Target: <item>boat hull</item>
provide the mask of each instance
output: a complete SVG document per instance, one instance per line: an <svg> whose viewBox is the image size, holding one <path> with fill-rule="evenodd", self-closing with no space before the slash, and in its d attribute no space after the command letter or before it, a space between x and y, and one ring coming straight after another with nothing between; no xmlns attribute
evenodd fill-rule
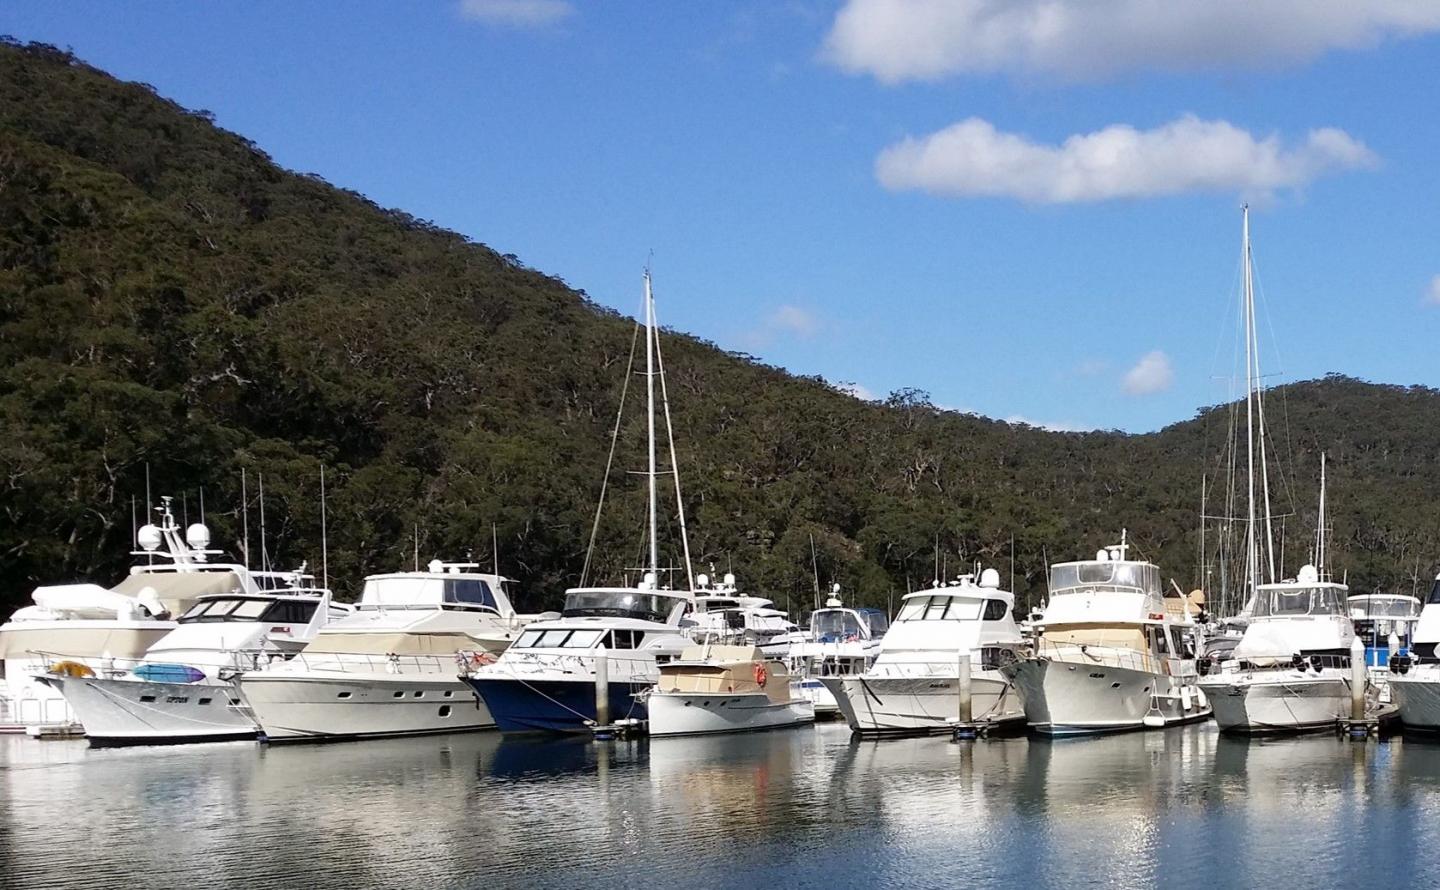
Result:
<svg viewBox="0 0 1440 890"><path fill-rule="evenodd" d="M950 731L959 715L959 680L954 677L855 677L826 677L823 682L834 697L852 731L859 734L920 734ZM981 671L971 678L971 715L974 722L996 724L1017 724L1025 722L1025 713L1018 694L998 671Z"/></svg>
<svg viewBox="0 0 1440 890"><path fill-rule="evenodd" d="M128 679L65 677L49 676L45 681L59 688L85 728L86 736L92 746L175 744L254 739L259 731L252 719L239 707L240 699L235 688L229 683L161 683Z"/></svg>
<svg viewBox="0 0 1440 890"><path fill-rule="evenodd" d="M797 685L797 694L810 703L815 719L825 720L830 719L839 719L843 714L833 693L820 678L811 677L801 680Z"/></svg>
<svg viewBox="0 0 1440 890"><path fill-rule="evenodd" d="M1426 732L1440 732L1440 672L1428 672L1429 676L1420 675L1420 671L1412 669L1410 675L1392 675L1388 680L1392 701L1398 706L1399 718L1405 729Z"/></svg>
<svg viewBox="0 0 1440 890"><path fill-rule="evenodd" d="M472 675L463 679L482 700L499 730L507 734L536 732L566 734L589 733L596 718L595 683L591 678L568 680ZM653 682L612 682L608 686L610 720L633 719L648 720L648 710L641 694L652 686Z"/></svg>
<svg viewBox="0 0 1440 890"><path fill-rule="evenodd" d="M1200 685L1213 707L1217 725L1221 732L1232 734L1278 734L1317 731L1332 729L1350 713L1350 692L1348 679L1339 675L1318 675L1290 670L1276 670L1229 676L1207 677Z"/></svg>
<svg viewBox="0 0 1440 890"><path fill-rule="evenodd" d="M654 692L648 698L648 728L650 736L685 735L769 730L813 723L815 718L814 706L804 699L776 702L763 692L751 694L717 693L666 693Z"/></svg>
<svg viewBox="0 0 1440 890"><path fill-rule="evenodd" d="M293 674L260 672L243 675L237 683L242 696L260 730L262 740L271 743L337 741L486 730L496 726L487 709L468 685L455 677L439 674L405 674L317 671Z"/></svg>
<svg viewBox="0 0 1440 890"><path fill-rule="evenodd" d="M1188 709L1181 695L1182 684L1160 674L1106 664L1088 664L1032 658L1001 668L1003 675L1010 678L1020 696L1028 725L1033 731L1050 736L1088 735L1163 727L1207 719L1212 714L1207 702L1190 687ZM1146 715L1154 716L1156 725L1147 724Z"/></svg>

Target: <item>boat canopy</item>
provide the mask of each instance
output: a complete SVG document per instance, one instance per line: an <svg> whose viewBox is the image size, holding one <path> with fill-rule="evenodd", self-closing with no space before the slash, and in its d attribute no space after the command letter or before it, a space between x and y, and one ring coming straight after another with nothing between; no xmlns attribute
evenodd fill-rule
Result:
<svg viewBox="0 0 1440 890"><path fill-rule="evenodd" d="M1369 594L1352 596L1347 601L1350 617L1358 620L1375 619L1398 619L1417 618L1422 610L1419 600L1412 596L1397 594Z"/></svg>
<svg viewBox="0 0 1440 890"><path fill-rule="evenodd" d="M1105 592L1138 593L1157 596L1162 595L1159 568L1149 562L1117 561L1089 561L1057 564L1051 567L1049 584L1051 597L1076 593L1101 591Z"/></svg>
<svg viewBox="0 0 1440 890"><path fill-rule="evenodd" d="M142 571L129 575L112 590L116 593L138 597L148 588L165 608L174 615L188 610L202 595L242 593L247 590L240 576L231 571L170 571L156 572Z"/></svg>
<svg viewBox="0 0 1440 890"><path fill-rule="evenodd" d="M361 605L365 607L406 608L426 607L435 608L446 604L502 610L490 584L484 578L453 575L396 574L367 577L362 593Z"/></svg>
<svg viewBox="0 0 1440 890"><path fill-rule="evenodd" d="M868 608L852 609L844 608L827 608L814 611L810 617L811 634L816 641L825 643L861 639L877 639L885 634L889 624L888 618L882 610Z"/></svg>
<svg viewBox="0 0 1440 890"><path fill-rule="evenodd" d="M1346 587L1341 584L1322 582L1311 584L1297 584L1292 582L1259 586L1253 602L1253 618L1346 615Z"/></svg>

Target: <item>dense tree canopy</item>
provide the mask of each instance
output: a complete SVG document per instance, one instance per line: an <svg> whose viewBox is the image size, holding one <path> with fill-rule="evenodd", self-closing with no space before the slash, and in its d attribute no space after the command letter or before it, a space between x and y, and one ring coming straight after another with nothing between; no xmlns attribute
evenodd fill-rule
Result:
<svg viewBox="0 0 1440 890"><path fill-rule="evenodd" d="M320 559L319 467L328 469L329 569L338 589L353 594L362 575L436 557L490 560L493 525L503 570L522 581L524 608L546 607L579 578L633 337L633 323L510 257L312 177L281 170L256 146L136 84L119 82L52 47L3 43L0 60L0 613L22 602L34 584L83 579L112 583L128 564L134 504L144 511L147 466L153 493L181 496L193 521L201 489L217 545L238 552L242 467L248 476L252 539L258 536L255 481L264 474L268 553L283 566ZM1132 543L1184 586L1199 578L1200 478L1221 464L1231 413L1224 405L1154 434L1058 433L939 410L914 389L872 404L674 331L662 337L693 551L701 567L736 571L744 585L800 610L832 579L875 606L977 559L1014 575L1021 598L1043 595L1045 561L1083 556L1128 529ZM1313 526L1318 452L1329 452L1335 566L1357 589L1410 588L1440 560L1440 393L1334 377L1276 390L1288 565L1303 559ZM639 411L626 411L592 577L614 580L641 559L644 499L634 476L645 431Z"/></svg>

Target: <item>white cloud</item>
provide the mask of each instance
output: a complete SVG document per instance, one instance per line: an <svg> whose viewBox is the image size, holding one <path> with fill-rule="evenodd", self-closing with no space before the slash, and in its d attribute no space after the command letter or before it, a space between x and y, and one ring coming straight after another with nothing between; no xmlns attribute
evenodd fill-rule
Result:
<svg viewBox="0 0 1440 890"><path fill-rule="evenodd" d="M1426 292L1425 301L1428 305L1440 306L1440 275L1436 275L1430 282Z"/></svg>
<svg viewBox="0 0 1440 890"><path fill-rule="evenodd" d="M1097 3L1092 0L849 0L836 16L821 55L845 71L872 75L888 85L910 80L936 80L950 75L1003 73L1053 76L1070 80L1093 80L1133 69L1179 71L1272 67L1311 60L1330 50L1371 48L1388 38L1403 38L1440 30L1440 0L1202 0L1107 0Z"/></svg>
<svg viewBox="0 0 1440 890"><path fill-rule="evenodd" d="M1010 424L1022 424L1053 432L1085 432L1094 428L1071 422L1048 422L1034 420L1019 414L1014 414L1005 418L1004 422Z"/></svg>
<svg viewBox="0 0 1440 890"><path fill-rule="evenodd" d="M567 0L461 0L459 9L462 17L487 24L507 27L526 28L542 27L557 23L575 14L575 7Z"/></svg>
<svg viewBox="0 0 1440 890"><path fill-rule="evenodd" d="M1154 350L1141 358L1123 377L1123 389L1128 394L1138 396L1153 394L1169 389L1173 383L1174 373L1170 359L1163 351Z"/></svg>
<svg viewBox="0 0 1440 890"><path fill-rule="evenodd" d="M1161 196L1201 191L1238 191L1260 198L1278 189L1299 188L1325 173L1374 165L1378 159L1365 145L1339 129L1313 129L1300 144L1285 146L1275 133L1261 139L1223 120L1208 121L1187 115L1149 131L1118 123L1088 134L1073 135L1057 146L1034 142L1021 135L1001 132L984 119L971 118L921 138L909 137L884 149L876 159L876 178L890 190L917 190L954 197L1008 197L1035 203L1061 203Z"/></svg>
<svg viewBox="0 0 1440 890"><path fill-rule="evenodd" d="M767 319L767 326L775 331L792 333L804 338L809 338L817 332L819 325L819 320L813 313L792 305L782 305Z"/></svg>
<svg viewBox="0 0 1440 890"><path fill-rule="evenodd" d="M846 393L857 399L868 402L878 401L878 396L868 388L860 384L852 382L841 382L834 385L838 390Z"/></svg>

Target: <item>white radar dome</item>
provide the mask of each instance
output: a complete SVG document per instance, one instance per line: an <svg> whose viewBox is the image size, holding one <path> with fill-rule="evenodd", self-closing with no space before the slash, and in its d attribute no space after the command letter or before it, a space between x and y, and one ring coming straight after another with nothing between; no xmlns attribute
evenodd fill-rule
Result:
<svg viewBox="0 0 1440 890"><path fill-rule="evenodd" d="M1100 562L1105 562L1109 561L1109 551L1102 549L1096 552L1095 561Z"/></svg>
<svg viewBox="0 0 1440 890"><path fill-rule="evenodd" d="M160 529L151 524L141 526L137 533L137 542L144 551L153 551L158 549L164 541Z"/></svg>
<svg viewBox="0 0 1440 890"><path fill-rule="evenodd" d="M427 570L431 573L439 574L443 571L444 566L441 560L437 559L432 559L427 565Z"/></svg>
<svg viewBox="0 0 1440 890"><path fill-rule="evenodd" d="M186 538L187 542L192 548L202 550L207 548L211 541L210 533L207 527L201 523L196 523L189 526L186 531Z"/></svg>
<svg viewBox="0 0 1440 890"><path fill-rule="evenodd" d="M736 576L732 573L727 572L724 576L723 579L724 584L729 587L734 587L736 584Z"/></svg>
<svg viewBox="0 0 1440 890"><path fill-rule="evenodd" d="M696 586L702 589L707 588L710 582L708 575L704 573L701 573L696 576Z"/></svg>
<svg viewBox="0 0 1440 890"><path fill-rule="evenodd" d="M998 589L1000 585L1000 577L998 571L993 568L987 568L982 572L979 583L981 587L994 589Z"/></svg>
<svg viewBox="0 0 1440 890"><path fill-rule="evenodd" d="M656 588L657 580L656 574L652 572L646 572L643 577L639 587L642 590L652 590Z"/></svg>
<svg viewBox="0 0 1440 890"><path fill-rule="evenodd" d="M1302 583L1315 583L1318 579L1318 572L1315 566L1307 564L1302 566L1299 571L1298 580Z"/></svg>

